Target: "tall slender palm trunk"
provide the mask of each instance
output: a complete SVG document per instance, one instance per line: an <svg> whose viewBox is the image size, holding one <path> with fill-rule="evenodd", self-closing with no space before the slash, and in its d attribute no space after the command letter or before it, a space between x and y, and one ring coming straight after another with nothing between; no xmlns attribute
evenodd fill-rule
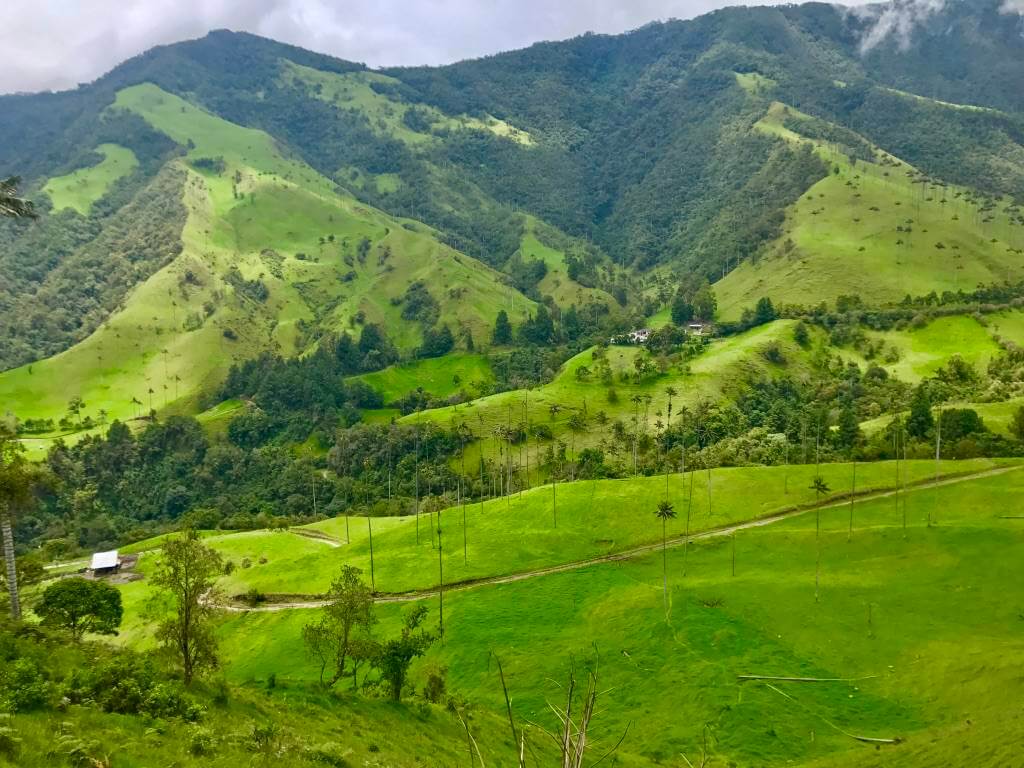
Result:
<svg viewBox="0 0 1024 768"><path fill-rule="evenodd" d="M0 507L0 529L2 529L3 547L3 552L6 569L6 576L10 600L12 620L20 620L21 612L15 560L13 534L11 516L8 509Z"/></svg>

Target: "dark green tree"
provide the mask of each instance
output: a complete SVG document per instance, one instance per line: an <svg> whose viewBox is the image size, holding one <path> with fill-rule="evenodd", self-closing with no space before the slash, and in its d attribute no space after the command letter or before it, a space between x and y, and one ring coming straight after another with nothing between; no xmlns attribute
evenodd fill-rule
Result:
<svg viewBox="0 0 1024 768"><path fill-rule="evenodd" d="M117 588L101 581L93 581L78 577L58 580L46 588L40 602L35 611L42 619L44 624L68 630L77 643L86 632L113 636L121 624L123 613L121 594Z"/></svg>
<svg viewBox="0 0 1024 768"><path fill-rule="evenodd" d="M674 298L671 307L671 318L673 323L677 326L684 326L692 320L694 315L694 309L693 307L682 292L678 292Z"/></svg>
<svg viewBox="0 0 1024 768"><path fill-rule="evenodd" d="M400 635L383 643L378 657L374 662L380 672L382 680L387 684L392 701L400 701L406 682L411 664L414 659L423 655L434 640L434 635L420 628L429 610L423 605L417 605L406 615Z"/></svg>
<svg viewBox="0 0 1024 768"><path fill-rule="evenodd" d="M926 385L922 382L914 391L910 406L910 412L906 422L906 431L912 438L925 439L931 434L934 427L934 420L931 410L931 400Z"/></svg>
<svg viewBox="0 0 1024 768"><path fill-rule="evenodd" d="M776 311L770 298L766 297L762 297L757 303L754 311L753 320L754 325L762 325L774 321L777 317Z"/></svg>
<svg viewBox="0 0 1024 768"><path fill-rule="evenodd" d="M507 314L505 310L500 310L497 315L492 338L493 345L509 345L512 341L512 328Z"/></svg>

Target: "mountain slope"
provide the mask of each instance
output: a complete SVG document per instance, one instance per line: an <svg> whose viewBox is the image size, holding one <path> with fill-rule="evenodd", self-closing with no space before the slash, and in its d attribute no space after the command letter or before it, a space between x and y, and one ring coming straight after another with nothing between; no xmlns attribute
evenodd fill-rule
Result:
<svg viewBox="0 0 1024 768"><path fill-rule="evenodd" d="M417 280L438 300L438 320L481 337L487 333L499 308L506 307L519 322L531 304L493 270L443 245L422 225L396 220L353 199L300 161L285 156L267 133L234 125L150 84L118 91L115 107L132 111L185 148L185 154L165 171L189 213L182 234L183 252L134 288L117 311L84 341L54 358L0 374L0 403L23 419L59 419L71 397L82 397L92 418L128 418L214 388L230 365L269 349L290 357L313 348L321 334L358 330L365 323L382 323L399 349L410 351L421 342L422 323L402 316L403 294ZM458 301L447 300L452 289L460 292Z"/></svg>

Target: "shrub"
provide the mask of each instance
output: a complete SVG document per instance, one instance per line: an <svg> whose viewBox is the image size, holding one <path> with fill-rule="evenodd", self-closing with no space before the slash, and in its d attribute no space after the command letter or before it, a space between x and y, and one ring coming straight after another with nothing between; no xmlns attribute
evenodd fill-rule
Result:
<svg viewBox="0 0 1024 768"><path fill-rule="evenodd" d="M188 749L190 753L195 756L204 756L209 755L215 750L216 744L216 739L214 733L210 730L206 728L198 726L193 726L190 730L188 736Z"/></svg>
<svg viewBox="0 0 1024 768"><path fill-rule="evenodd" d="M35 662L26 658L19 658L0 673L0 707L13 712L24 712L38 709L45 705L52 688Z"/></svg>

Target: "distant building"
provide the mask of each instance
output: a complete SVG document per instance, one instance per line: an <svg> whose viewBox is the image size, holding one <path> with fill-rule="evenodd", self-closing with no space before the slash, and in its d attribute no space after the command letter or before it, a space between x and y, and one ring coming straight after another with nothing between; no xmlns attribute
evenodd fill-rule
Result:
<svg viewBox="0 0 1024 768"><path fill-rule="evenodd" d="M700 322L692 322L688 324L686 331L691 334L699 336L704 334L705 328L705 324Z"/></svg>
<svg viewBox="0 0 1024 768"><path fill-rule="evenodd" d="M100 576L113 574L118 572L121 566L121 561L118 555L118 550L113 551L94 553L91 560L90 571L95 576Z"/></svg>

